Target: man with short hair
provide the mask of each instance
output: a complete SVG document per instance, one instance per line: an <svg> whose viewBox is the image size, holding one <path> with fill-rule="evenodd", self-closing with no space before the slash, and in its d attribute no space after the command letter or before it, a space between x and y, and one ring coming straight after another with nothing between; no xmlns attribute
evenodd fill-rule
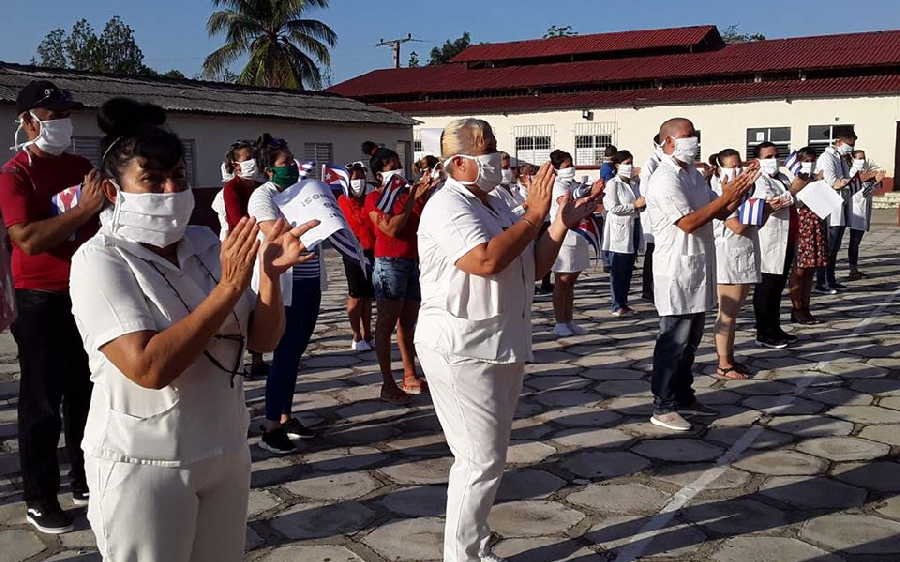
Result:
<svg viewBox="0 0 900 562"><path fill-rule="evenodd" d="M71 310L69 275L71 257L80 244L91 238L98 228L97 215L103 205L102 177L85 158L64 152L71 145L72 125L69 113L84 106L49 81L39 80L26 85L17 96L16 107L19 123L15 140L23 130L28 140L12 148L19 151L0 170L0 208L12 245L12 267L18 316L11 329L18 347L21 374L18 404L18 444L28 522L42 532L61 533L72 529L72 519L61 510L58 498L60 479L57 451L60 429L64 427L74 504L87 505L88 497L81 445L91 395L90 368Z"/></svg>
<svg viewBox="0 0 900 562"><path fill-rule="evenodd" d="M698 147L698 141L693 124L688 119L678 118L663 122L659 135L663 154L660 165L650 178L647 193L647 214L656 244L653 260L655 303L660 317L659 330L655 348L652 381L654 404L651 423L676 431L688 431L692 426L682 415L716 415L716 411L705 407L696 399L692 386L694 357L702 337L706 312L714 308L716 300L716 256L714 236L711 222L715 217L723 221L737 208L741 199L758 177L758 164L752 164L749 169L732 181L722 182L722 196L715 195L693 163Z"/></svg>
<svg viewBox="0 0 900 562"><path fill-rule="evenodd" d="M834 143L830 146L819 156L815 167L822 175L822 179L839 193L844 201L840 211L836 211L829 216L827 255L827 267L816 269L816 282L815 291L824 294L837 294L840 289L846 289L844 285L838 283L835 274L836 261L848 220L848 213L851 194L849 185L852 178L850 171L850 160L857 137L852 130L845 130L836 136Z"/></svg>

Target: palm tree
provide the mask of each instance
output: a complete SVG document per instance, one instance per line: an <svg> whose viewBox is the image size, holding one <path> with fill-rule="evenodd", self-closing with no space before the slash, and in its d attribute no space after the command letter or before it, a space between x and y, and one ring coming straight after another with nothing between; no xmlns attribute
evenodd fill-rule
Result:
<svg viewBox="0 0 900 562"><path fill-rule="evenodd" d="M213 79L224 75L231 64L243 56L248 56L249 60L237 78L239 84L295 89L318 89L322 87L322 76L319 65L328 67L330 63L329 47L335 46L337 35L329 26L318 20L300 17L310 8L327 8L330 0L213 0L214 5L226 8L211 14L207 24L208 33L212 36L224 31L226 35L226 43L207 57L203 64L203 76Z"/></svg>

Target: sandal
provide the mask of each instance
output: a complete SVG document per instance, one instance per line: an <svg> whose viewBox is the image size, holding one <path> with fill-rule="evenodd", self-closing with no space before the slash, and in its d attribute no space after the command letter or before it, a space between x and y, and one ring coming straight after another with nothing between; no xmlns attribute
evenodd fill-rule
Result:
<svg viewBox="0 0 900 562"><path fill-rule="evenodd" d="M429 390L426 380L422 378L415 378L415 384L410 384L405 378L401 388L406 394L413 395L428 394Z"/></svg>
<svg viewBox="0 0 900 562"><path fill-rule="evenodd" d="M752 373L752 371L749 367L744 364L737 361L732 361L732 367L742 373L750 377Z"/></svg>
<svg viewBox="0 0 900 562"><path fill-rule="evenodd" d="M395 405L407 405L410 401L410 397L404 392L398 388L401 394L388 394L383 386L380 393L380 399L390 404Z"/></svg>
<svg viewBox="0 0 900 562"><path fill-rule="evenodd" d="M715 378L723 380L746 380L751 377L737 369L735 365L727 367L717 367Z"/></svg>

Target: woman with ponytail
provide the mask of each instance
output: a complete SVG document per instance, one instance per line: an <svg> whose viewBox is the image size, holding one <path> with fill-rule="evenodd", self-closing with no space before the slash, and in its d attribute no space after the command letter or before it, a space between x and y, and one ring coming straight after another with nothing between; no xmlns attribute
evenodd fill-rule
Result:
<svg viewBox="0 0 900 562"><path fill-rule="evenodd" d="M243 556L251 459L246 442L248 418L239 370L244 350L272 351L284 328L284 312L278 278L307 255L298 237L317 223L313 222L290 230L281 220L258 242L255 220L241 219L222 244L210 229L187 226L195 201L186 180L183 147L179 137L165 127L166 115L160 107L118 97L103 104L98 115L99 126L106 134L101 144L106 206L101 213L101 231L80 248L73 259L71 285L73 312L89 356L94 387L83 445L90 497L88 516L102 557L109 561L140 560L239 562ZM248 290L255 262L261 270L258 296Z"/></svg>

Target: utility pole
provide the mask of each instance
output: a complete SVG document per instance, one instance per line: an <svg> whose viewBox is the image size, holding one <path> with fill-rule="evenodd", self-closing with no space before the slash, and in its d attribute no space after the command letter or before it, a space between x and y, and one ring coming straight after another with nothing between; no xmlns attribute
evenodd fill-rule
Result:
<svg viewBox="0 0 900 562"><path fill-rule="evenodd" d="M409 33L406 38L386 41L382 39L375 46L390 46L392 49L392 53L394 61L394 68L400 68L400 50L401 44L412 41L418 41L413 39L411 33Z"/></svg>

